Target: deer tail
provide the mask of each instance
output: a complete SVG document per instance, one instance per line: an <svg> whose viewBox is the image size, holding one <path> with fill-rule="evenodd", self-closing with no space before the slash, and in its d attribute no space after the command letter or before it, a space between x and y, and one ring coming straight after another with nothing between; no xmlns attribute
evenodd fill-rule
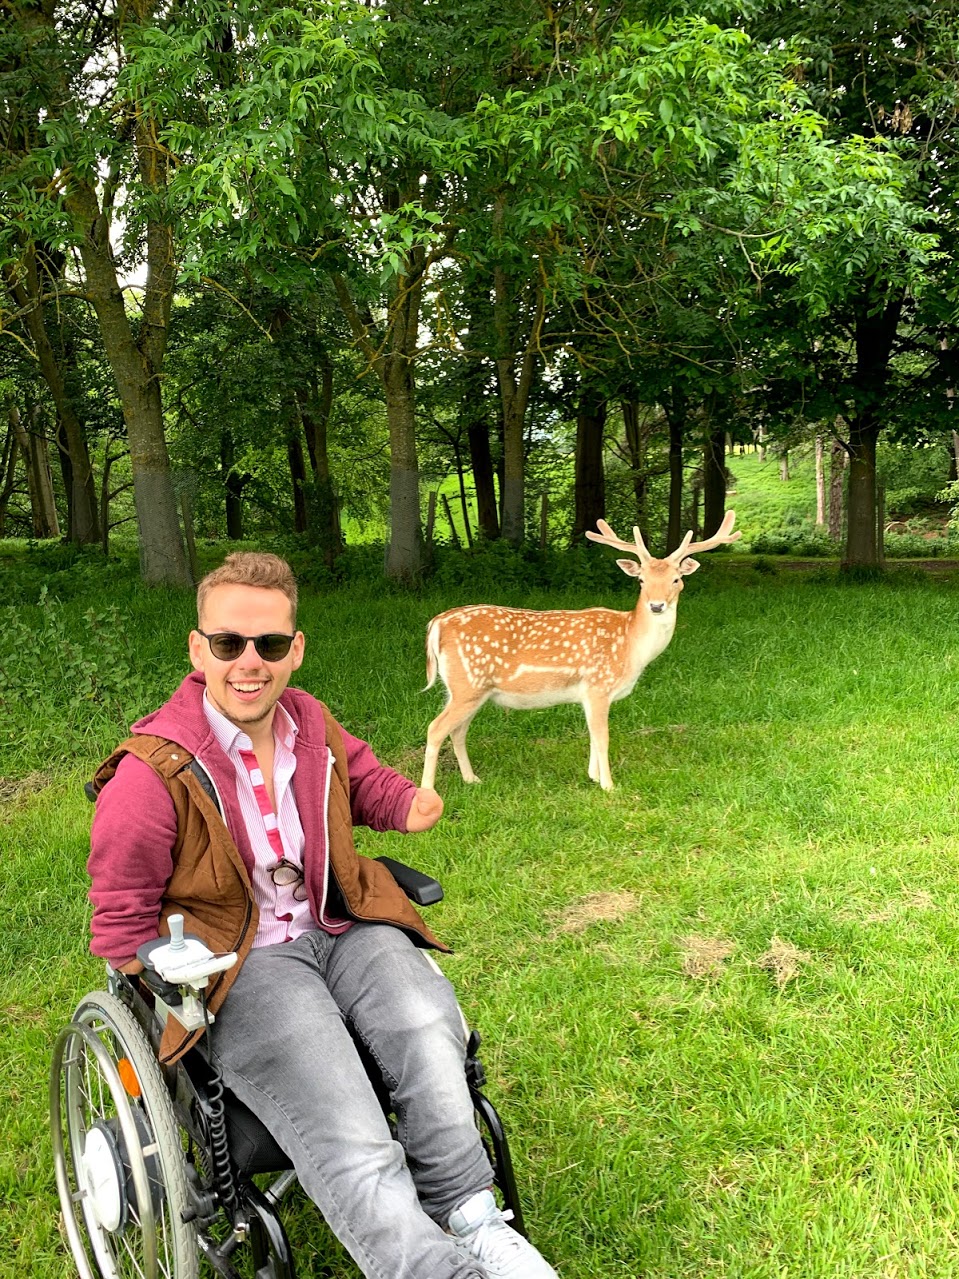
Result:
<svg viewBox="0 0 959 1279"><path fill-rule="evenodd" d="M438 619L433 619L428 626L426 638L426 663L427 683L421 691L427 691L435 682L438 671L439 645L440 624Z"/></svg>

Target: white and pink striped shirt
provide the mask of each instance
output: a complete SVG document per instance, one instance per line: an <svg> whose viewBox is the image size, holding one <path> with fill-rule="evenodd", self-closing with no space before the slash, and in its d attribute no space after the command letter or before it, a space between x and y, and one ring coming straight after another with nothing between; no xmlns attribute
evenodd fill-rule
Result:
<svg viewBox="0 0 959 1279"><path fill-rule="evenodd" d="M275 812L248 735L223 715L204 692L203 709L217 742L234 766L239 804L255 859L253 890L259 910L259 922L253 945L257 947L288 941L318 927L301 884L305 840L291 783L296 769L295 744L298 728L284 707L277 702L273 723L274 741L273 785L276 802ZM281 860L300 871L298 879L287 873L288 883L275 884L273 872ZM349 920L323 921L322 928L335 935L350 927Z"/></svg>

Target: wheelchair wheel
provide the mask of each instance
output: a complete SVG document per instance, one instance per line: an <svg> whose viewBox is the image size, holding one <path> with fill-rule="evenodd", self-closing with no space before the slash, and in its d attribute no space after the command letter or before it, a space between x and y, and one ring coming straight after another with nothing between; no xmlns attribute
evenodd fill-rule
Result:
<svg viewBox="0 0 959 1279"><path fill-rule="evenodd" d="M169 1094L151 1046L132 1013L118 998L103 991L86 996L56 1041L51 1072L50 1097L55 1173L67 1238L82 1279L196 1279L198 1269L196 1233L182 1218L188 1204L184 1153Z"/></svg>

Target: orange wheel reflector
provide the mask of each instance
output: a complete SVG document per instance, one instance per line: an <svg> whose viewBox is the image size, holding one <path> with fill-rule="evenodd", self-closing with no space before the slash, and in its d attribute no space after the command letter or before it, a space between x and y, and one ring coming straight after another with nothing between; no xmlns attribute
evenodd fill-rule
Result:
<svg viewBox="0 0 959 1279"><path fill-rule="evenodd" d="M138 1098L141 1094L140 1082L130 1061L126 1058L121 1058L117 1064L118 1072L121 1080L126 1090L131 1097Z"/></svg>

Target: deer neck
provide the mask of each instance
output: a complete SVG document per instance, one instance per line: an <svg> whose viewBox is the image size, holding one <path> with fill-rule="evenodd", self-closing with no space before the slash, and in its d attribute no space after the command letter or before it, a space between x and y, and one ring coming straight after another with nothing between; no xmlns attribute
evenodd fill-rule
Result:
<svg viewBox="0 0 959 1279"><path fill-rule="evenodd" d="M672 639L676 622L676 600L667 605L662 613L651 613L648 602L641 593L635 609L632 614L629 629L629 649L634 666L640 671L663 652Z"/></svg>

